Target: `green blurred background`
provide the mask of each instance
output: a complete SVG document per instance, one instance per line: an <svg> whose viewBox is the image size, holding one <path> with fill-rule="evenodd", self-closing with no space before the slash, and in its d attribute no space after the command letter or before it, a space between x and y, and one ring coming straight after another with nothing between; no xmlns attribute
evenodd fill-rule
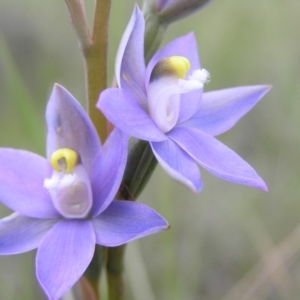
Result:
<svg viewBox="0 0 300 300"><path fill-rule="evenodd" d="M126 256L126 277L127 299L140 300L247 300L300 299L300 95L300 20L300 0L256 0L248 1L234 0L215 1L200 12L169 27L164 43L193 30L197 37L202 66L210 71L212 79L205 89L210 90L242 85L273 84L273 89L258 105L231 130L219 138L248 161L266 181L269 187L269 193L225 182L203 171L204 190L196 196L186 188L173 182L159 167L139 200L153 207L169 220L172 229L130 244ZM85 98L83 64L64 1L10 0L0 0L0 146L26 149L43 154L45 150L44 109L54 82L62 84L78 99L83 103ZM46 299L35 280L34 261L35 251L21 255L0 258L0 300L25 300ZM132 12L134 1L120 1L114 0L110 26L109 65L110 81L113 75L114 59L120 38ZM91 21L94 1L86 1L88 15ZM2 218L10 211L1 205L0 212ZM105 277L101 285L105 295Z"/></svg>

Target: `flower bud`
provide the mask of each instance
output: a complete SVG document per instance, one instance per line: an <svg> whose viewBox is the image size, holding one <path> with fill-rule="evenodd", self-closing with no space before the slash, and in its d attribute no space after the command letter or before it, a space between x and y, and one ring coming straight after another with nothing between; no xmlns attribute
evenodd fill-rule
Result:
<svg viewBox="0 0 300 300"><path fill-rule="evenodd" d="M159 47L162 40L165 32L169 24L175 21L187 16L192 13L201 8L212 0L144 0L143 11L144 16L146 24L145 33L145 59L147 63Z"/></svg>
<svg viewBox="0 0 300 300"><path fill-rule="evenodd" d="M162 20L167 23L170 24L170 23L185 17L200 9L205 5L209 3L212 0L151 0L146 2L145 6L150 5L152 6L152 9L154 9Z"/></svg>

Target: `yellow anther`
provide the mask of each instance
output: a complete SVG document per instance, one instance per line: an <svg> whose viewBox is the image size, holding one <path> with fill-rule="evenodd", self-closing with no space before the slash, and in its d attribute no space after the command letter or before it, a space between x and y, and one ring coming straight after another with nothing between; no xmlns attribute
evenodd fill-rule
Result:
<svg viewBox="0 0 300 300"><path fill-rule="evenodd" d="M186 76L186 74L190 68L190 63L188 59L184 57L180 56L172 56L168 58L166 58L166 63L169 64L170 64L170 68L174 70L179 78L184 79Z"/></svg>
<svg viewBox="0 0 300 300"><path fill-rule="evenodd" d="M63 170L67 173L71 173L75 166L78 161L78 156L77 152L69 148L61 148L54 152L51 157L50 161L52 166L56 171L60 172Z"/></svg>
<svg viewBox="0 0 300 300"><path fill-rule="evenodd" d="M170 76L174 75L183 80L186 76L186 74L190 68L190 63L188 59L184 57L180 56L170 56L159 61L154 68L151 75L151 80L153 80L162 76Z"/></svg>

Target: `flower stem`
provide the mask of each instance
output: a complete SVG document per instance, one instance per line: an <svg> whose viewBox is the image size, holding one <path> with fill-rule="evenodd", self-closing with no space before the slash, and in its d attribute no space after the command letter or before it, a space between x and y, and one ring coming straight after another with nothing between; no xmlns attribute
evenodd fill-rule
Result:
<svg viewBox="0 0 300 300"><path fill-rule="evenodd" d="M89 51L85 55L85 60L88 100L88 112L97 130L101 140L103 143L107 137L107 122L105 116L96 107L99 96L102 91L107 88L107 54L108 32L108 24L111 5L111 0L96 0L96 3L94 17L94 22L92 38L92 45Z"/></svg>
<svg viewBox="0 0 300 300"><path fill-rule="evenodd" d="M99 282L103 263L105 254L105 248L101 246L97 245L96 244L94 255L91 262L90 263L81 280L82 293L86 296L90 294L90 295L94 295L92 299L98 300L100 299L99 290ZM91 299L89 298L84 298L83 296L83 299Z"/></svg>
<svg viewBox="0 0 300 300"><path fill-rule="evenodd" d="M108 248L108 253L106 269L107 273L108 293L108 300L124 300L124 280L123 276L124 264L124 257L126 245L121 246Z"/></svg>
<svg viewBox="0 0 300 300"><path fill-rule="evenodd" d="M71 16L72 23L79 41L79 47L83 55L86 75L87 99L87 109L91 119L94 124L102 142L104 142L107 136L107 122L103 114L95 106L100 93L107 87L107 52L108 30L108 23L111 4L111 0L96 0L94 16L94 23L92 35L91 37L89 33L83 1L81 0L65 0L66 3Z"/></svg>
<svg viewBox="0 0 300 300"><path fill-rule="evenodd" d="M126 199L136 200L148 182L157 164L157 160L154 156L149 142L142 141L131 137L129 145L129 152L128 159L123 179L123 184L126 186L131 197L125 198ZM124 199L124 194L122 198Z"/></svg>
<svg viewBox="0 0 300 300"><path fill-rule="evenodd" d="M98 289L93 285L83 276L79 281L79 284L81 292L81 299L83 300L87 299L92 300L100 300L100 297Z"/></svg>
<svg viewBox="0 0 300 300"><path fill-rule="evenodd" d="M145 24L144 51L145 51L144 55L146 63L148 63L153 55L159 47L163 39L165 33L167 29L168 25L158 14L153 1L144 1L143 12L145 20Z"/></svg>

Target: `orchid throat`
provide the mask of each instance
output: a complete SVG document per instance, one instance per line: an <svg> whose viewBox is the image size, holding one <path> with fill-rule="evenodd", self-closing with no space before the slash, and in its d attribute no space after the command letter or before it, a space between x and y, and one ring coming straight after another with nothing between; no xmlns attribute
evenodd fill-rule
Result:
<svg viewBox="0 0 300 300"><path fill-rule="evenodd" d="M190 69L190 63L187 58L180 56L173 56L162 59L158 62L153 69L151 74L150 81L147 91L149 113L158 126L163 132L167 132L173 128L176 124L180 113L180 96L181 94L190 92L195 90L202 89L205 83L209 82L210 78L209 72L204 69L197 69L192 72L188 73Z"/></svg>
<svg viewBox="0 0 300 300"><path fill-rule="evenodd" d="M66 218L86 218L92 206L92 192L89 178L84 167L81 163L78 153L72 149L66 148L61 148L54 152L51 157L50 161L53 171L51 178L44 179L44 186L49 192L55 207L62 216Z"/></svg>

